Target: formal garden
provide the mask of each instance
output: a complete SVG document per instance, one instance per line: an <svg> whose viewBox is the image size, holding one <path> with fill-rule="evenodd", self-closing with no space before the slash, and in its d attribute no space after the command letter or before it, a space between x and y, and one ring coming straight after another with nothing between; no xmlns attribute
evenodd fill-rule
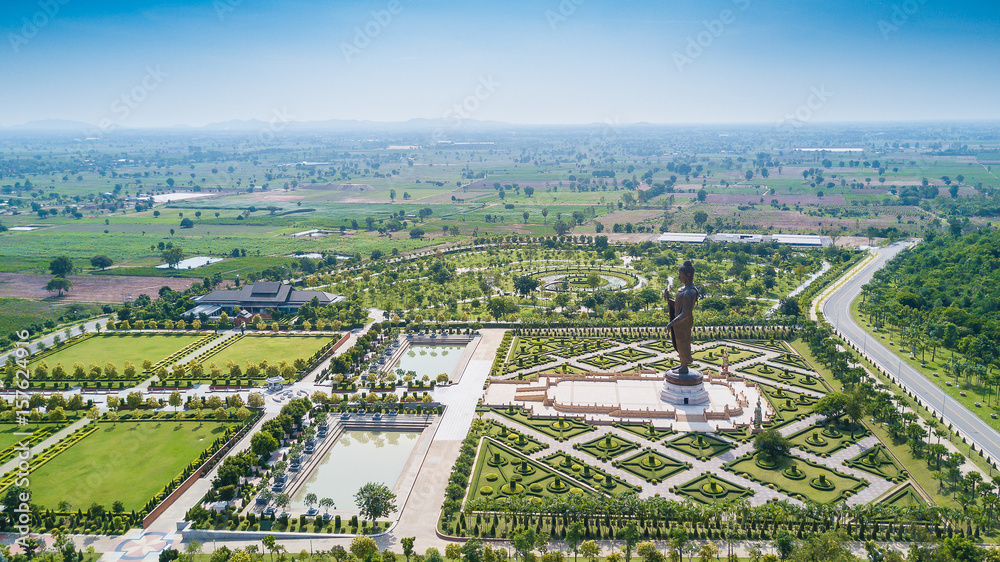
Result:
<svg viewBox="0 0 1000 562"><path fill-rule="evenodd" d="M665 442L664 445L669 449L676 450L699 460L706 461L733 449L736 445L732 442L714 435L703 433L687 433L676 438Z"/></svg>
<svg viewBox="0 0 1000 562"><path fill-rule="evenodd" d="M571 417L560 417L556 419L532 417L529 413L512 405L505 408L481 408L481 412L490 411L511 421L525 426L559 441L564 441L585 433L596 430L596 427Z"/></svg>
<svg viewBox="0 0 1000 562"><path fill-rule="evenodd" d="M635 273L622 269L599 266L591 267L580 265L569 267L560 267L548 268L532 273L527 273L531 278L536 279L543 290L558 292L566 292L570 291L579 292L603 290L619 291L633 289L644 281Z"/></svg>
<svg viewBox="0 0 1000 562"><path fill-rule="evenodd" d="M868 486L867 482L821 464L793 456L785 456L775 459L768 458L760 453L754 453L724 464L723 468L733 473L776 490L790 497L803 501L807 500L821 504L832 504L849 498Z"/></svg>
<svg viewBox="0 0 1000 562"><path fill-rule="evenodd" d="M680 496L702 504L710 504L730 502L735 502L753 495L751 490L728 481L723 478L712 473L706 473L676 487L673 491Z"/></svg>

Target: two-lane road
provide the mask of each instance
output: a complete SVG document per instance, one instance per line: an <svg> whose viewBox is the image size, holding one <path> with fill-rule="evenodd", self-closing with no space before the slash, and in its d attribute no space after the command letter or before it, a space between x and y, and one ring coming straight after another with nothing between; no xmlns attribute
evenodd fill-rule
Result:
<svg viewBox="0 0 1000 562"><path fill-rule="evenodd" d="M892 375L903 388L915 394L925 406L935 412L956 430L958 434L974 444L976 448L983 451L992 465L1000 456L1000 434L962 404L949 396L941 389L883 345L881 340L870 337L850 316L850 305L860 293L863 285L870 281L874 273L904 249L911 246L914 242L898 242L886 248L879 249L877 257L855 276L832 293L823 305L822 311L827 320L847 340L851 342L882 370Z"/></svg>

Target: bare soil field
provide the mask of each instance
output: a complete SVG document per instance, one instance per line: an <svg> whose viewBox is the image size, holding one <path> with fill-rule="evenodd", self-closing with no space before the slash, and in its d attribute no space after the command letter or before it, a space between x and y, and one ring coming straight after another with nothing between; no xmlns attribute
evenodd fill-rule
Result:
<svg viewBox="0 0 1000 562"><path fill-rule="evenodd" d="M646 220L663 216L663 210L620 210L597 218L609 230L614 223L623 224L630 222L636 224ZM550 219L553 217L550 212Z"/></svg>
<svg viewBox="0 0 1000 562"><path fill-rule="evenodd" d="M846 205L846 201L842 195L827 195L821 198L815 195L798 194L800 195L778 195L764 196L765 204L769 204L771 200L777 199L778 203L784 205L806 205L811 204L822 205L841 206ZM754 203L761 206L760 196L745 194L708 194L707 198L707 202L713 204L734 205Z"/></svg>
<svg viewBox="0 0 1000 562"><path fill-rule="evenodd" d="M175 290L184 290L196 283L200 283L199 279L187 278L116 276L69 276L72 286L71 290L62 297L57 297L43 288L51 277L42 275L11 273L0 273L0 297L7 297L82 302L113 303L122 302L123 293L130 294L133 299L144 293L155 298L161 287L168 286Z"/></svg>

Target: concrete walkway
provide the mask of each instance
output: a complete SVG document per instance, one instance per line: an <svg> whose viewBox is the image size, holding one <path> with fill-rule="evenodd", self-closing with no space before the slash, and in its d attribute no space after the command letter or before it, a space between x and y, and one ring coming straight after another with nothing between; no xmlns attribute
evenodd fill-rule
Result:
<svg viewBox="0 0 1000 562"><path fill-rule="evenodd" d="M53 434L39 443L31 447L32 455L35 455L76 431L87 425L91 421L88 417L83 417ZM20 461L16 456L15 458L7 462L0 466L0 474L4 474L15 469Z"/></svg>

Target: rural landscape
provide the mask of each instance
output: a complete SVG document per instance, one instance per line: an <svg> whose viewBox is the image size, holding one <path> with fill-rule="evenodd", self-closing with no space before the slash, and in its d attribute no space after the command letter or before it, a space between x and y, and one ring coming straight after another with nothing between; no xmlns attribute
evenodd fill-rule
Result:
<svg viewBox="0 0 1000 562"><path fill-rule="evenodd" d="M485 72L468 95L438 118L417 103L442 88L429 78L413 81L410 93L332 90L338 111L253 119L236 118L247 98L273 99L275 85L214 101L215 76L147 67L148 76L111 105L124 110L112 126L68 108L49 92L4 94L21 106L0 111L0 558L13 562L274 562L524 562L813 561L1000 561L1000 168L998 115L949 112L917 95L876 120L857 90L806 86L812 97L775 125L744 94L732 115L683 93L697 122L595 85L592 96L642 117L608 120L558 90L562 73L533 63L499 81ZM459 14L394 2L323 9L329 18L362 8L352 40L329 47L359 84L380 84L380 73L408 64L445 77L421 57L465 57L454 50L472 45L509 72L507 47L465 36L487 19L558 58L571 43L597 61L610 56L563 34L578 25L602 42L625 32L606 3L565 2L541 15L542 38L525 39L502 13ZM60 2L24 6L26 27L9 32L15 75L36 76L25 64L50 60L54 44L104 54L110 45L82 46L79 29L125 30L130 21L190 69L202 52L170 41L184 21L203 28L204 5L87 8ZM686 81L743 56L725 41L741 41L740 22L762 30L750 6L735 0L665 60ZM259 31L262 20L318 30L301 15L226 0L211 7L212 25ZM887 44L916 26L944 45L944 22L972 21L973 13L920 5L874 31ZM265 39L274 55L221 47L207 58L284 74L289 48L314 39ZM415 47L400 35L414 25L409 17L439 31L443 21L469 25L456 36ZM520 105L502 96L530 73L539 89ZM770 46L826 53L813 39L781 39ZM99 79L82 81L79 96L88 100ZM980 97L949 105L980 112ZM871 94L881 107L890 88L880 83ZM311 108L302 85L292 98ZM412 52L403 64L385 52ZM635 6L639 34L650 32Z"/></svg>

